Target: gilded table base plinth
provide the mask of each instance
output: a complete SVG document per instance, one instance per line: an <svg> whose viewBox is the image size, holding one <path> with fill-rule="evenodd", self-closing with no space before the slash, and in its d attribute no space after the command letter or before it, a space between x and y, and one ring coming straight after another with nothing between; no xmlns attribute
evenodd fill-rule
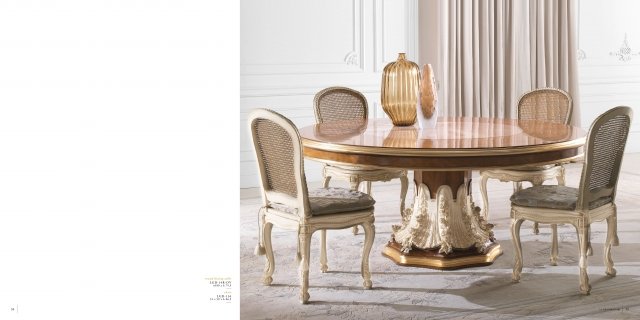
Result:
<svg viewBox="0 0 640 320"><path fill-rule="evenodd" d="M414 248L408 253L402 253L402 246L395 241L391 240L384 248L382 254L401 266L423 267L428 268L444 270L449 270L490 265L503 253L498 243L488 243L484 253L480 253L479 250L474 247L466 249L455 249L449 254L438 253L439 249L424 249Z"/></svg>

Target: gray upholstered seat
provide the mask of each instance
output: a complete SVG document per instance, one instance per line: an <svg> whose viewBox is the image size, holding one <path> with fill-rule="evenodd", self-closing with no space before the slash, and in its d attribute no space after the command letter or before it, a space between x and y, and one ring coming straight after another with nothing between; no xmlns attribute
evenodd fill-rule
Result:
<svg viewBox="0 0 640 320"><path fill-rule="evenodd" d="M570 210L575 210L579 191L577 188L557 185L542 185L521 190L513 194L510 199L512 204L525 207L547 208L551 209ZM594 209L612 201L611 197L603 197L589 203L589 209Z"/></svg>
<svg viewBox="0 0 640 320"><path fill-rule="evenodd" d="M309 191L309 199L311 210L311 214L315 216L325 214L344 213L352 211L358 211L373 208L375 201L370 195L359 191L342 188L331 188L320 188ZM275 209L293 214L297 214L297 209L281 204L272 203L271 206Z"/></svg>
<svg viewBox="0 0 640 320"><path fill-rule="evenodd" d="M353 190L342 188L320 188L309 191L309 198L312 215L318 215L352 211L363 210L374 207L375 201L369 194Z"/></svg>

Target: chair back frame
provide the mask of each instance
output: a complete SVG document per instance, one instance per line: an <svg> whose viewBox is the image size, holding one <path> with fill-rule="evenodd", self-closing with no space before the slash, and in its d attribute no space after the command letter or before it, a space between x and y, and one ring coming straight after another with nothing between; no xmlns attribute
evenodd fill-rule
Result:
<svg viewBox="0 0 640 320"><path fill-rule="evenodd" d="M304 160L300 135L296 127L290 120L278 113L269 109L259 108L252 111L249 116L250 129L260 173L260 178L263 203L264 207L269 207L272 202L282 204L297 209L297 215L303 219L309 218L311 214L306 178L304 172ZM290 152L287 150L264 150L260 143L260 138L257 126L260 121L269 121L286 132L291 139L292 147L292 162L295 187L296 193L295 197L289 194L275 190L271 186L268 178L267 167L269 165L262 154L264 152Z"/></svg>
<svg viewBox="0 0 640 320"><path fill-rule="evenodd" d="M610 202L614 204L618 179L625 146L628 135L633 113L632 108L625 106L618 106L607 111L594 120L589 130L584 149L585 159L580 182L578 199L576 206L577 211L588 210L590 203L601 198L610 197ZM604 178L598 175L607 174ZM600 140L607 137L606 141ZM604 173L598 171L606 171Z"/></svg>
<svg viewBox="0 0 640 320"><path fill-rule="evenodd" d="M365 121L368 117L368 104L364 95L358 91L350 88L338 86L334 86L323 89L316 94L314 98L314 112L316 120L316 123L321 123L334 120L365 119ZM356 104L344 100L344 99L336 101L330 107L332 111L336 111L340 110L340 114L332 115L328 112L330 110L324 110L322 103L324 99L337 95L346 96L350 96L360 102ZM345 111L351 111L351 114L346 113Z"/></svg>
<svg viewBox="0 0 640 320"><path fill-rule="evenodd" d="M538 88L525 93L518 99L518 119L525 119L546 120L567 125L569 123L572 115L573 103L572 99L566 91L556 88ZM532 100L536 100L542 97L546 98L543 106L537 101L532 101L532 104L528 103ZM548 99L557 99L554 104L549 103ZM526 115L527 111L536 113L534 116ZM543 110L540 108L546 108Z"/></svg>

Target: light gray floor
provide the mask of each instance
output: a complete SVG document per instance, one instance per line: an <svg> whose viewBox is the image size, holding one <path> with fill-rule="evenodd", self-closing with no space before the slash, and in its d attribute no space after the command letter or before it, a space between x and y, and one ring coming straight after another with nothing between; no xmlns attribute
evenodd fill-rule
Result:
<svg viewBox="0 0 640 320"><path fill-rule="evenodd" d="M578 293L578 261L576 232L572 226L559 226L560 255L558 266L549 266L550 229L542 224L540 235L533 235L530 222L524 223L521 234L524 254L524 267L521 283L511 283L513 252L509 230L509 197L512 191L512 184L489 180L490 222L495 224L494 232L504 252L492 266L446 271L398 266L380 254L390 235L391 225L399 223L399 182L374 183L373 195L376 200L376 236L370 259L373 285L373 290L362 290L359 269L363 238L362 234L355 236L348 230L329 231L328 236L329 273L322 274L319 269L319 234L313 236L310 278L310 304L302 305L298 303L299 284L295 261L296 233L274 227L273 236L276 267L272 286L262 286L261 279L265 257L252 255L257 241L257 212L261 202L256 189L242 189L240 203L241 319L527 319L640 319L640 215L637 207L640 203L640 154L627 154L624 159L617 197L620 246L613 248L613 256L618 275L612 278L605 275L602 259L603 244L606 233L606 222L595 223L592 227L593 256L589 257L589 275L592 287L591 295L583 296ZM581 164L572 164L567 167L567 186L577 186L580 178ZM474 199L477 205L483 205L477 184L477 172L474 172ZM332 185L346 187L346 183L332 181Z"/></svg>

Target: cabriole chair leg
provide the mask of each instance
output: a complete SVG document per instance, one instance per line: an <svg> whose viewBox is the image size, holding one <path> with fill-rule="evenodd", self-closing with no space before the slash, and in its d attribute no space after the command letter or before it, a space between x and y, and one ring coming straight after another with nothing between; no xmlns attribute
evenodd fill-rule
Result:
<svg viewBox="0 0 640 320"><path fill-rule="evenodd" d="M514 265L512 275L512 281L519 282L523 266L523 259L521 243L520 238L520 231L521 225L524 220L522 219L513 219L512 222L511 230L513 245L515 250L514 255Z"/></svg>
<svg viewBox="0 0 640 320"><path fill-rule="evenodd" d="M589 280L587 272L587 251L589 239L588 238L588 232L589 226L582 225L576 227L578 234L580 250L579 266L580 270L580 292L585 295L590 294L591 287L589 283Z"/></svg>
<svg viewBox="0 0 640 320"><path fill-rule="evenodd" d="M552 266L557 266L558 250L558 241L557 228L557 224L553 224L551 225L552 233L552 242L551 251L550 262Z"/></svg>
<svg viewBox="0 0 640 320"><path fill-rule="evenodd" d="M604 247L604 264L606 268L605 273L610 276L615 276L617 272L616 271L611 254L611 248L613 244L615 237L615 216L611 216L606 219L607 223L607 236L606 241Z"/></svg>
<svg viewBox="0 0 640 320"><path fill-rule="evenodd" d="M308 292L309 280L309 273L310 251L311 234L304 230L300 230L299 237L301 245L301 253L302 257L301 261L299 265L300 281L300 303L305 304L309 301L310 296Z"/></svg>
<svg viewBox="0 0 640 320"><path fill-rule="evenodd" d="M320 254L321 272L325 274L328 270L328 266L327 262L328 262L327 258L326 245L326 230L320 230L320 243L321 247Z"/></svg>
<svg viewBox="0 0 640 320"><path fill-rule="evenodd" d="M365 233L364 245L363 249L361 267L361 271L363 279L363 287L366 289L371 289L372 285L371 276L369 268L369 257L375 235L375 227L372 222L367 223L363 224L363 228Z"/></svg>
<svg viewBox="0 0 640 320"><path fill-rule="evenodd" d="M350 189L356 191L358 190L360 185L360 181L358 177L352 176L350 179ZM352 228L352 231L355 236L356 235L358 234L358 227L357 225Z"/></svg>
<svg viewBox="0 0 640 320"><path fill-rule="evenodd" d="M268 222L264 224L263 231L263 235L266 261L265 265L265 269L263 277L263 285L271 285L273 280L272 276L275 270L275 263L271 239L271 233L273 225L272 223Z"/></svg>

